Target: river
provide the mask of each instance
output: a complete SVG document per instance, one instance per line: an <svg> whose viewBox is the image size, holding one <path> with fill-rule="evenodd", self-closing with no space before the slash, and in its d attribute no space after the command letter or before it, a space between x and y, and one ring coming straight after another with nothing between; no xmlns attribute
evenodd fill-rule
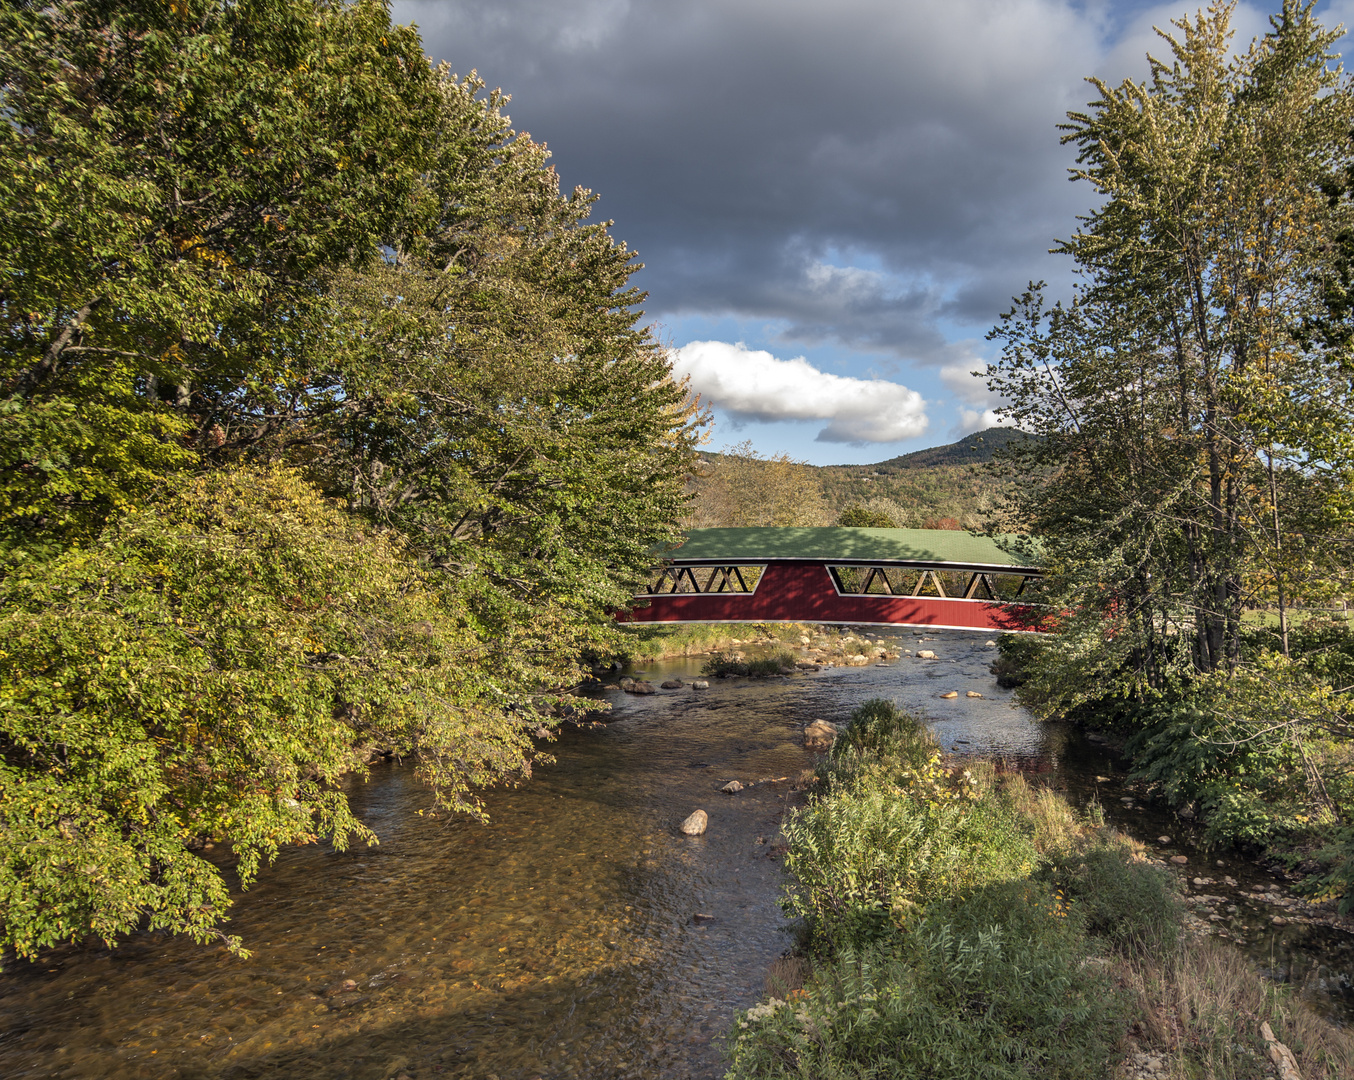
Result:
<svg viewBox="0 0 1354 1080"><path fill-rule="evenodd" d="M981 635L943 632L886 634L893 648L934 649L936 661L901 660L887 667L841 668L771 680L728 679L639 698L607 691L614 708L604 726L565 729L549 748L558 760L517 790L488 793L489 824L419 816L428 801L408 766L381 765L349 792L355 810L382 838L379 846L340 853L317 846L287 850L236 903L229 926L255 953L248 961L181 939L143 934L113 950L94 945L53 950L38 964L14 963L0 979L0 1075L10 1078L399 1078L704 1080L722 1075L723 1039L734 1012L763 997L766 969L789 945L777 902L783 874L772 847L794 778L812 762L799 741L803 726L814 718L842 721L866 697L885 696L929 719L943 745L954 752L1000 756L1084 801L1095 795L1133 833L1154 835L1162 820L1114 802L1119 771L1111 751L1059 726L1035 724L987 672L994 653ZM1256 935L1249 948L1283 975L1304 982L1329 1011L1348 1009L1349 939L1290 927ZM696 677L701 658L651 663L642 674L654 680ZM711 817L705 836L686 838L674 826L698 806ZM731 797L718 789L730 780L765 781ZM1226 868L1245 884L1256 876L1238 865Z"/></svg>

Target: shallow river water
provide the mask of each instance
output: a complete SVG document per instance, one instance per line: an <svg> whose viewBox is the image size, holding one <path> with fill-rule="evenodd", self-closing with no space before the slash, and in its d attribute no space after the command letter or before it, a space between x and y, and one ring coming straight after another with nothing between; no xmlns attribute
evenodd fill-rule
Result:
<svg viewBox="0 0 1354 1080"><path fill-rule="evenodd" d="M940 658L758 681L729 679L638 698L611 691L612 712L605 726L565 730L550 748L557 760L520 789L488 794L489 824L419 816L427 800L408 767L380 766L350 793L355 809L381 838L380 846L339 853L316 847L288 850L236 904L230 927L255 953L248 961L182 940L142 935L114 950L95 947L56 949L39 964L14 964L0 979L0 1077L387 1078L457 1077L505 1080L717 1078L723 1071L722 1039L735 1012L762 997L767 967L789 946L777 902L783 874L771 846L791 794L788 781L811 763L799 735L811 719L843 720L866 697L885 696L929 719L947 750L1004 757L1084 800L1116 769L1110 752L1061 727L1035 725L987 672L994 653L981 635L937 631L925 636ZM1309 972L1317 967L1292 934L1256 944L1282 953L1287 972ZM648 678L695 677L701 658L651 664ZM675 825L698 806L711 817L704 837L684 837ZM730 779L768 782L729 797L718 790ZM917 648L920 634L885 635L897 648ZM1136 833L1157 824L1125 820Z"/></svg>

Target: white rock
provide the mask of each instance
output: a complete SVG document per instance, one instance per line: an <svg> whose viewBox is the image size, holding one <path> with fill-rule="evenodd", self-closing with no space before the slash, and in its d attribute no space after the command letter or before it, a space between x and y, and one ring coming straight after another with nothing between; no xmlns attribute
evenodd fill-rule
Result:
<svg viewBox="0 0 1354 1080"><path fill-rule="evenodd" d="M708 825L708 816L704 810L697 809L680 824L680 830L683 834L694 836L703 834L706 830Z"/></svg>
<svg viewBox="0 0 1354 1080"><path fill-rule="evenodd" d="M920 659L935 659L936 655L934 651L930 650L919 650L916 655Z"/></svg>
<svg viewBox="0 0 1354 1080"><path fill-rule="evenodd" d="M720 789L722 792L732 794L737 793L744 789L744 785L739 781L735 779L726 784Z"/></svg>
<svg viewBox="0 0 1354 1080"><path fill-rule="evenodd" d="M695 680L691 685L693 689L701 690L702 689L709 689L709 682L706 680Z"/></svg>

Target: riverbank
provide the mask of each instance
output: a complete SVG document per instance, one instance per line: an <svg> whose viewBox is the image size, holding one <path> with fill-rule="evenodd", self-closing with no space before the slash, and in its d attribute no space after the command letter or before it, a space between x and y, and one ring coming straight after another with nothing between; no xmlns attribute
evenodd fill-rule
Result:
<svg viewBox="0 0 1354 1080"><path fill-rule="evenodd" d="M1004 1077L1196 1077L1218 1080L1275 1076L1275 1044L1286 1044L1306 1080L1354 1075L1354 1038L1308 1009L1289 989L1265 980L1235 948L1200 934L1171 865L1105 824L1095 807L1080 816L1058 795L982 763L947 761L926 728L888 703L876 700L858 708L819 771L809 807L786 818L786 867L795 875L785 904L801 925L798 956L772 970L766 1001L740 1015L731 1033L732 1080L854 1076L873 1070L899 1077L985 1076L999 1066Z"/></svg>
<svg viewBox="0 0 1354 1080"><path fill-rule="evenodd" d="M883 637L863 631L798 623L741 624L737 623L690 623L686 624L624 624L620 628L627 642L611 661L640 665L658 660L715 653L734 653L743 648L765 649L788 648L796 651L804 663L819 663L825 666L863 666L866 659L872 662L899 657L895 650L890 657ZM861 662L852 665L852 657L861 657Z"/></svg>

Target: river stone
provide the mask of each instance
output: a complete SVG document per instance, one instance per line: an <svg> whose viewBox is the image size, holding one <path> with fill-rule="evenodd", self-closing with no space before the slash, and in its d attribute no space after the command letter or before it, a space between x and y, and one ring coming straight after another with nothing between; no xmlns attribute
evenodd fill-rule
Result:
<svg viewBox="0 0 1354 1080"><path fill-rule="evenodd" d="M1179 865L1186 865L1188 862L1188 858L1183 855L1177 855L1171 857L1170 861L1174 864Z"/></svg>
<svg viewBox="0 0 1354 1080"><path fill-rule="evenodd" d="M703 834L706 830L708 825L708 816L704 810L697 809L681 823L679 827L681 832L687 835L695 836Z"/></svg>
<svg viewBox="0 0 1354 1080"><path fill-rule="evenodd" d="M733 794L742 791L744 786L741 782L735 779L724 785L720 790L725 793Z"/></svg>
<svg viewBox="0 0 1354 1080"><path fill-rule="evenodd" d="M641 680L626 679L621 681L621 687L625 692L637 695L650 695L656 693L656 689L652 683L647 681Z"/></svg>
<svg viewBox="0 0 1354 1080"><path fill-rule="evenodd" d="M984 697L980 692L972 691L971 690L966 692L966 697L974 699L980 699Z"/></svg>
<svg viewBox="0 0 1354 1080"><path fill-rule="evenodd" d="M679 678L674 678L672 679L666 680L660 684L662 689L678 689L683 687L684 685L683 681Z"/></svg>
<svg viewBox="0 0 1354 1080"><path fill-rule="evenodd" d="M1157 838L1159 844L1164 845L1169 845L1172 841L1171 837L1166 835L1162 835Z"/></svg>
<svg viewBox="0 0 1354 1080"><path fill-rule="evenodd" d="M930 650L919 650L916 655L918 659L936 659L936 655L934 651Z"/></svg>
<svg viewBox="0 0 1354 1080"><path fill-rule="evenodd" d="M691 684L693 689L701 690L709 688L709 682L706 680L696 680Z"/></svg>
<svg viewBox="0 0 1354 1080"><path fill-rule="evenodd" d="M805 728L803 733L805 748L813 750L824 750L830 748L839 733L837 728L832 724L820 719L816 719Z"/></svg>
<svg viewBox="0 0 1354 1080"><path fill-rule="evenodd" d="M940 695L941 699L954 699L958 697L958 691L950 691Z"/></svg>

